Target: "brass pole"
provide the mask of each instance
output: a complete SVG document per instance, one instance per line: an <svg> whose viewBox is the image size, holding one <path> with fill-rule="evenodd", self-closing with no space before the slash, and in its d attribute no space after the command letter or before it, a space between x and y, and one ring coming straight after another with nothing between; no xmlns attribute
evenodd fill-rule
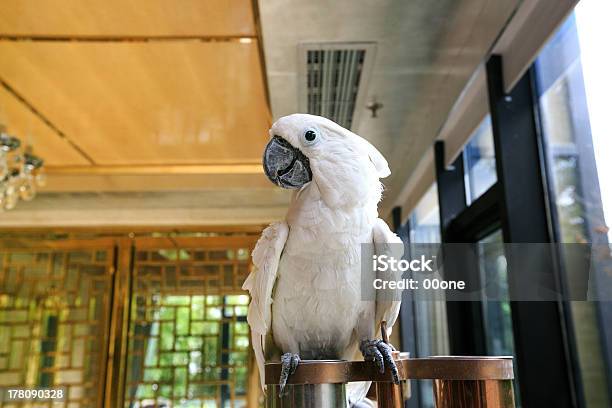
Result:
<svg viewBox="0 0 612 408"><path fill-rule="evenodd" d="M418 358L410 358L402 352L397 354L396 361L400 380L421 379L434 379L434 395L437 408L514 408L512 381L514 379L512 357L487 357L453 356ZM356 381L373 381L378 384L393 384L389 369L381 374L372 362L360 361L317 361L311 360L301 362L294 374L289 379L287 387L306 387L289 389L291 397L280 401L277 395L277 382L280 375L281 363L267 363L265 367L268 387L267 408L306 407L336 407L344 397L339 397L335 400L329 395L344 395L344 383ZM382 388L379 393L378 407L402 407L401 389ZM329 385L336 391L323 391L324 387L318 388L312 385ZM312 394L325 393L326 399L315 400ZM308 401L300 402L299 396L310 392ZM300 405L308 402L312 405ZM398 391L401 395L398 401Z"/></svg>
<svg viewBox="0 0 612 408"><path fill-rule="evenodd" d="M434 380L434 399L436 408L466 408L470 407L483 408L515 408L512 380L439 380Z"/></svg>
<svg viewBox="0 0 612 408"><path fill-rule="evenodd" d="M346 384L342 383L333 383L331 384L310 384L286 385L286 393L281 399L278 395L279 391L279 385L268 385L266 400L266 408L346 408Z"/></svg>

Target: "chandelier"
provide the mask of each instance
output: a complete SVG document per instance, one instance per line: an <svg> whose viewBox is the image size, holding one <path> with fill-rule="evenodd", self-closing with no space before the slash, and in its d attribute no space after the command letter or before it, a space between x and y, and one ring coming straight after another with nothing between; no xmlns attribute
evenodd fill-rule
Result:
<svg viewBox="0 0 612 408"><path fill-rule="evenodd" d="M0 129L0 212L4 210L10 210L16 207L19 200L29 201L35 198L37 187L45 184L45 176L42 168L43 164L43 160L31 153L31 147L21 148L21 141L17 138L8 134L4 131Z"/></svg>

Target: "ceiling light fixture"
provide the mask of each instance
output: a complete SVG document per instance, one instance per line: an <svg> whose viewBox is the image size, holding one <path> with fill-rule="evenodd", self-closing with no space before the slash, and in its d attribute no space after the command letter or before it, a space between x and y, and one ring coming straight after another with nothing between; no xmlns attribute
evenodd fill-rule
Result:
<svg viewBox="0 0 612 408"><path fill-rule="evenodd" d="M10 135L0 128L0 211L9 210L15 208L19 200L30 201L36 196L37 187L44 185L46 177L43 171L43 160L31 153L31 147L21 148L21 141L17 138Z"/></svg>

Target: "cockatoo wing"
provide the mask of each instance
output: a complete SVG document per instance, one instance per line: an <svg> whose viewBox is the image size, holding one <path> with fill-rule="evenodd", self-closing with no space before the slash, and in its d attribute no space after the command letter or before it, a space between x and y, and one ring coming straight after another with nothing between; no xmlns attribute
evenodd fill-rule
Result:
<svg viewBox="0 0 612 408"><path fill-rule="evenodd" d="M394 233L390 229L386 223L382 219L377 219L373 227L373 233L374 249L377 256L384 255L400 260L404 251L401 239ZM379 328L382 321L387 321L387 331L390 336L392 328L398 316L401 302L400 299L401 292L399 289L395 295L394 300L391 299L389 291L384 291L386 292L382 299L377 299L376 304L376 328ZM401 279L401 272L398 271L395 279Z"/></svg>
<svg viewBox="0 0 612 408"><path fill-rule="evenodd" d="M394 233L390 229L383 220L377 219L373 227L373 242L375 255L385 255L400 260L403 254L403 247L401 239ZM374 337L378 337L380 332L380 325L382 321L387 321L387 334L391 334L393 326L398 317L401 302L399 301L401 293L396 293L397 297L389 297L393 294L387 289L382 299L376 299L375 319L372 334ZM365 397L372 382L354 382L347 384L347 393L349 401L349 406L357 402L362 401ZM398 272L397 280L401 277L401 272ZM385 276L388 280L389 275Z"/></svg>
<svg viewBox="0 0 612 408"><path fill-rule="evenodd" d="M277 276L279 261L288 236L289 228L285 222L278 222L270 225L263 232L252 253L253 267L251 272L245 281L242 288L249 291L251 298L247 316L247 320L251 329L251 339L260 375L261 385L265 389L265 372L264 368L265 360L264 349L265 339L271 328L271 309L273 289Z"/></svg>

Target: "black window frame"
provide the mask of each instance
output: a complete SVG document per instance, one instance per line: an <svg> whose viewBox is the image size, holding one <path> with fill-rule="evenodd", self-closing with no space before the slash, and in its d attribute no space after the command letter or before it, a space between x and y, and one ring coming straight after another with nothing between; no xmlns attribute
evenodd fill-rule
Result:
<svg viewBox="0 0 612 408"><path fill-rule="evenodd" d="M466 201L464 159L461 153L450 166L446 166L445 144L440 140L434 145L442 243L475 242L500 228L506 243L544 243L555 242L554 229L545 158L544 143L540 126L533 66L524 74L508 93L504 91L502 56L492 55L486 63L487 85L490 113L494 139L497 182L468 206ZM577 355L568 302L560 300L549 302L510 302L515 350L515 372L519 378L520 398L523 406L551 406L562 407L585 406L577 363ZM446 302L451 353L455 355L486 355L487 351L482 301L462 302ZM479 267L472 258L470 265L458 265L454 262L445 262L447 279L479 280ZM542 276L549 280L551 285L562 291L562 274L557 257L551 253L550 258L542 262ZM516 291L526 280L534 278L520 275L521 259L508 258L508 281L510 291Z"/></svg>
<svg viewBox="0 0 612 408"><path fill-rule="evenodd" d="M497 180L488 190L468 205L465 186L465 173L463 151L448 167L444 141L437 141L434 145L435 167L442 243L473 243L500 229L505 243L559 243L558 221L553 199L552 178L547 161L548 157L547 146L541 123L534 62L509 91L505 90L501 55L491 55L486 63L486 84L494 143ZM586 407L575 335L569 302L560 297L554 301L524 302L510 301L515 352L515 371L518 381L521 406ZM447 320L451 355L487 355L486 335L482 301L467 302L447 301ZM561 253L552 250L547 259L542 260L541 275L534 279L544 279L560 293L565 293L564 266ZM479 268L474 259L468 260L471 264L457 264L456 259L450 258L455 262L445 262L445 275L446 279L480 280ZM535 278L521 273L523 260L510 257L508 261L508 286L511 293ZM402 345L413 353L416 348L411 332L415 327L412 304L402 308ZM392 213L395 230L409 241L409 221L402 226L400 208L396 207ZM603 302L598 306L599 318L612 316L612 302ZM605 330L604 347L612 341L611 328L600 327ZM409 402L407 406L420 406L417 398ZM609 361L612 350L608 348L604 352ZM612 389L608 389L610 403L612 407Z"/></svg>

